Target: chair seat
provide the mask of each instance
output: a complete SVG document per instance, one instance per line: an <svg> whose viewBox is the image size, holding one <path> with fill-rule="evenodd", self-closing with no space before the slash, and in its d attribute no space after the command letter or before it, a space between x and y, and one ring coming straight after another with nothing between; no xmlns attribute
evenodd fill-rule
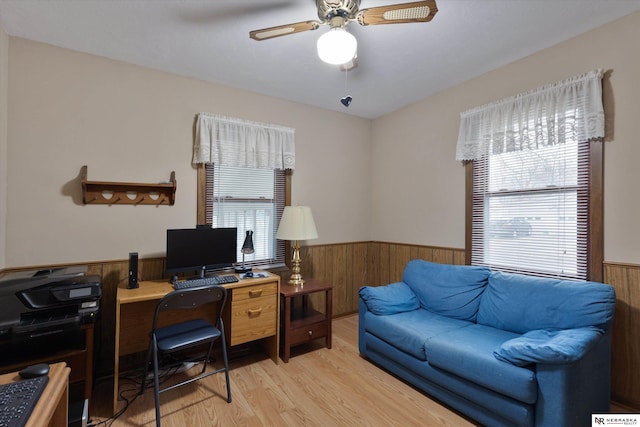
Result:
<svg viewBox="0 0 640 427"><path fill-rule="evenodd" d="M201 319L197 319L179 323L156 329L156 334L158 349L163 352L170 352L180 348L196 345L200 343L217 339L221 334L220 330L206 321Z"/></svg>

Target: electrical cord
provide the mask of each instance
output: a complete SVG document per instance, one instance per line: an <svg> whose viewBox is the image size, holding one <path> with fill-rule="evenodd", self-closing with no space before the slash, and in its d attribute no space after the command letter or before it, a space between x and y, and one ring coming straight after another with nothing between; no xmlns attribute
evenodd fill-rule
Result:
<svg viewBox="0 0 640 427"><path fill-rule="evenodd" d="M141 375L136 376L126 375L120 376L118 396L119 397L118 401L124 401L126 405L112 416L103 420L90 420L86 427L96 427L103 426L108 427L112 425L118 418L124 414L131 405L139 396L139 391L142 384ZM182 364L178 364L176 365L174 360L174 364L168 368L162 369L159 376L159 380L160 385L164 384L176 374L178 373ZM154 386L153 377L145 379L147 388L153 389ZM125 395L132 391L136 393L132 396L128 397Z"/></svg>

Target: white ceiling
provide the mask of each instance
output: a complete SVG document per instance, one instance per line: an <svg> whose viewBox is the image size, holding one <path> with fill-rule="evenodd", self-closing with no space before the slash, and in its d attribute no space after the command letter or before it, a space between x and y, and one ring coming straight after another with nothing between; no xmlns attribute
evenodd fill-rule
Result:
<svg viewBox="0 0 640 427"><path fill-rule="evenodd" d="M319 60L316 53L316 39L329 28L325 25L316 30L258 42L248 38L249 30L317 19L315 1L308 0L0 0L0 24L7 34L230 86L367 118L375 118L420 100L437 92L599 26L640 9L640 0L436 0L439 11L431 22L361 27L353 22L347 27L358 39L358 67L346 73ZM410 0L362 0L361 8L402 3ZM347 94L354 98L347 109L338 101Z"/></svg>

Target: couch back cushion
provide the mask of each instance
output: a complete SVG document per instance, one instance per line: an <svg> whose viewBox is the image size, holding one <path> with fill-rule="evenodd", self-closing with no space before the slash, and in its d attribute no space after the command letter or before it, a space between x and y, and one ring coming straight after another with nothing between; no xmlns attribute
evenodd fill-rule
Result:
<svg viewBox="0 0 640 427"><path fill-rule="evenodd" d="M403 276L403 281L411 288L418 298L421 306L433 312L450 317L475 322L482 293L485 289L490 272L489 268L471 266L449 265L434 263L422 260L412 260L407 264Z"/></svg>
<svg viewBox="0 0 640 427"><path fill-rule="evenodd" d="M611 286L595 282L580 282L497 272L490 274L488 286L481 299L477 319L478 323L521 334L536 329L567 329L591 326L603 326L612 319L615 305L615 291Z"/></svg>

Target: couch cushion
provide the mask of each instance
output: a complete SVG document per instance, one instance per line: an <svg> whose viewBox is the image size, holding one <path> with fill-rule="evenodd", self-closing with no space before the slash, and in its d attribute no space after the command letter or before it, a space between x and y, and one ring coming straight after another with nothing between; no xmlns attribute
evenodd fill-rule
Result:
<svg viewBox="0 0 640 427"><path fill-rule="evenodd" d="M477 319L478 323L522 334L531 330L542 329L567 329L603 325L612 319L615 305L615 291L611 286L594 282L580 282L497 272L490 274L488 286L481 299Z"/></svg>
<svg viewBox="0 0 640 427"><path fill-rule="evenodd" d="M367 306L368 310L377 315L386 315L415 310L420 307L419 302L414 292L404 283L400 282L383 286L373 287L367 286L360 288L359 294Z"/></svg>
<svg viewBox="0 0 640 427"><path fill-rule="evenodd" d="M439 264L420 260L411 260L404 269L403 280L413 291L419 299L421 306L433 312L462 320L475 321L481 296L486 286L490 272L489 268L481 267Z"/></svg>
<svg viewBox="0 0 640 427"><path fill-rule="evenodd" d="M572 363L579 359L592 347L597 343L603 333L601 329L593 327L560 330L536 330L530 331L521 336L505 342L493 353L499 359L519 366L523 366L533 363L558 364Z"/></svg>
<svg viewBox="0 0 640 427"><path fill-rule="evenodd" d="M501 344L518 336L512 333L481 325L474 324L462 329L458 329L445 334L435 336L427 340L426 347L426 356L429 364L522 402L532 404L537 401L537 380L534 372L528 368L520 367L498 360L493 353Z"/></svg>
<svg viewBox="0 0 640 427"><path fill-rule="evenodd" d="M470 322L450 318L433 313L423 309L418 309L412 311L383 316L378 316L369 312L365 313L365 327L366 331L405 352L421 360L426 360L425 351L425 342L431 337L447 333L453 330L471 325Z"/></svg>

